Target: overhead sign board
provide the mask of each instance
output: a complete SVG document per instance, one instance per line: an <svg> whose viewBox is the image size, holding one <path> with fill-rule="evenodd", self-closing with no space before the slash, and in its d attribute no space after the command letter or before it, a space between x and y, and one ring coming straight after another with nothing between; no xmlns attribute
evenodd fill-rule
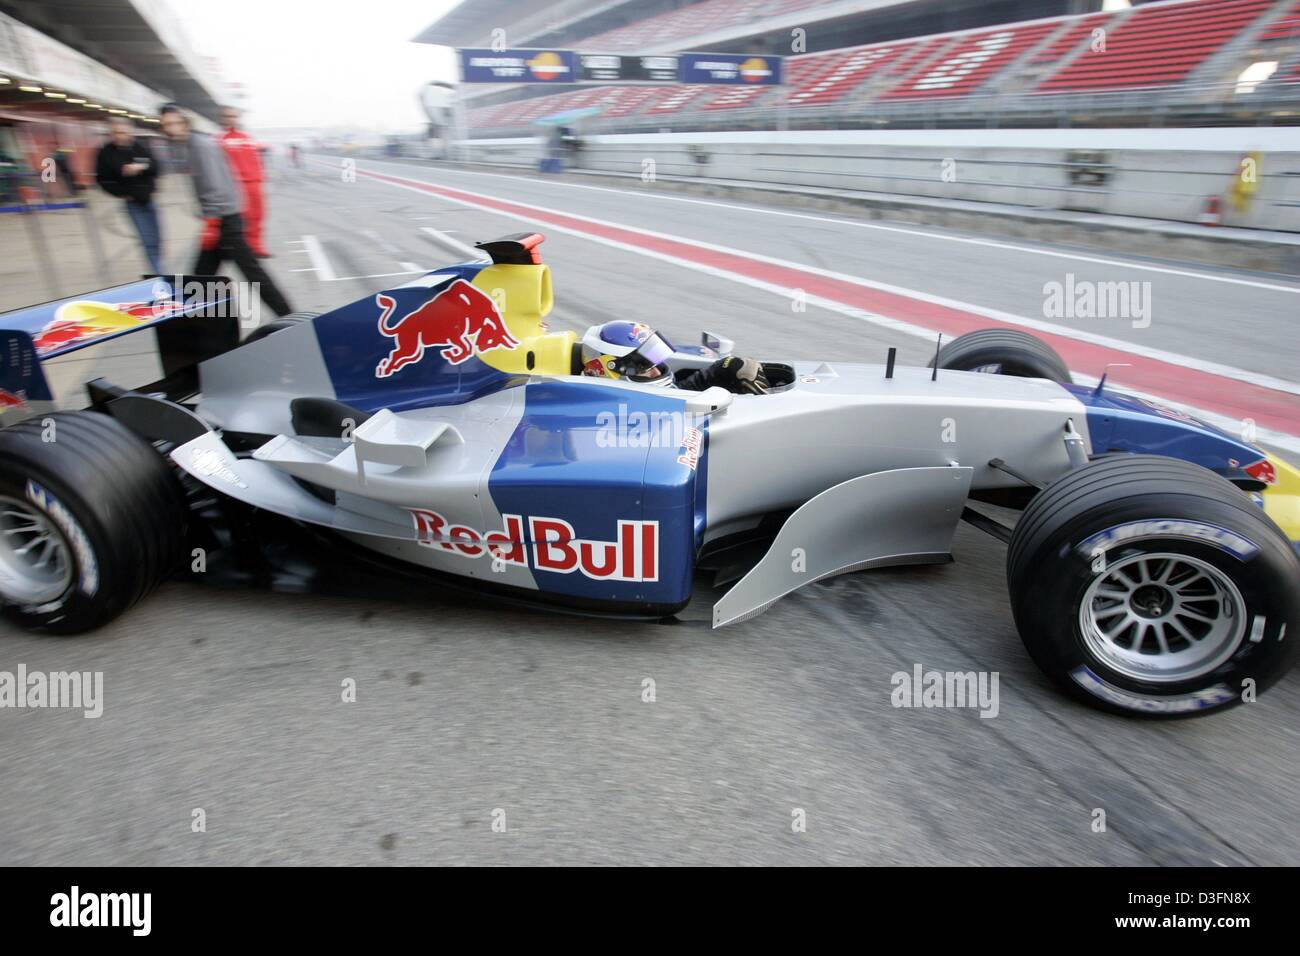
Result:
<svg viewBox="0 0 1300 956"><path fill-rule="evenodd" d="M577 56L573 51L524 49L495 51L488 49L458 49L462 83L520 83L571 84L578 80Z"/></svg>
<svg viewBox="0 0 1300 956"><path fill-rule="evenodd" d="M742 54L712 54L640 55L588 53L565 50L520 49L496 51L489 49L458 49L462 83L616 84L696 84L779 85L782 81L782 57Z"/></svg>
<svg viewBox="0 0 1300 956"><path fill-rule="evenodd" d="M589 82L600 82L679 83L679 57L672 55L633 56L618 54L599 54L579 53L580 79Z"/></svg>
<svg viewBox="0 0 1300 956"><path fill-rule="evenodd" d="M737 54L681 54L679 58L679 82L690 84L780 85L782 73L782 61L781 57Z"/></svg>

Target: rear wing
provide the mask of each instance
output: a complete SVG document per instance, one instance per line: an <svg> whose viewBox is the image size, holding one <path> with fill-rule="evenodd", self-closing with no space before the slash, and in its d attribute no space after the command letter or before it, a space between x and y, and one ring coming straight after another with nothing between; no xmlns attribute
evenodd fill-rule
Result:
<svg viewBox="0 0 1300 956"><path fill-rule="evenodd" d="M541 264L540 251L537 247L545 240L541 233L520 233L510 235L494 240L475 243L475 247L486 253L494 264L517 264L532 265Z"/></svg>
<svg viewBox="0 0 1300 956"><path fill-rule="evenodd" d="M0 424L61 408L80 408L88 404L85 385L95 378L105 378L122 387L164 392L174 400L190 396L197 389L194 365L239 344L240 314L232 292L232 282L222 276L177 276L149 278L0 314Z"/></svg>

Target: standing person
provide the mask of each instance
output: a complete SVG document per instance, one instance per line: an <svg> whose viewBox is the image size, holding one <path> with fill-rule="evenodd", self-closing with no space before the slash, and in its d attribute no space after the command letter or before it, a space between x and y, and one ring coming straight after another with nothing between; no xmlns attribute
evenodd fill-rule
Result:
<svg viewBox="0 0 1300 956"><path fill-rule="evenodd" d="M280 317L294 311L265 270L244 237L239 193L223 150L210 136L192 130L188 119L176 104L165 104L160 111L162 129L171 141L178 167L191 176L206 225L202 246L195 268L198 275L214 275L223 261L233 260L248 281L259 284L262 301Z"/></svg>
<svg viewBox="0 0 1300 956"><path fill-rule="evenodd" d="M164 271L161 259L161 235L157 211L153 198L157 183L158 163L147 142L136 136L134 124L125 117L114 117L110 122L110 139L99 150L96 159L96 181L107 193L124 200L125 209L139 236L153 274L162 275Z"/></svg>
<svg viewBox="0 0 1300 956"><path fill-rule="evenodd" d="M233 173L243 191L243 217L245 236L249 245L259 258L268 258L272 255L265 248L262 236L262 231L265 212L264 189L264 174L260 145L246 132L239 128L240 112L235 107L223 106L220 110L220 119L225 131L217 138L225 151Z"/></svg>

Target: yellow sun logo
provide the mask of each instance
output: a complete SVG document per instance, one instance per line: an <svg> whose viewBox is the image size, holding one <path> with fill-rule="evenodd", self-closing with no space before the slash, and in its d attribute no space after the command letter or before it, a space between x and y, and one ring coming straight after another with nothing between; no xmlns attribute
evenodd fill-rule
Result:
<svg viewBox="0 0 1300 956"><path fill-rule="evenodd" d="M567 68L559 54L549 51L539 53L532 59L527 62L533 76L540 80L553 80L568 72Z"/></svg>
<svg viewBox="0 0 1300 956"><path fill-rule="evenodd" d="M753 83L762 82L773 74L766 59L755 57L751 57L740 64L739 71L741 78L746 82Z"/></svg>

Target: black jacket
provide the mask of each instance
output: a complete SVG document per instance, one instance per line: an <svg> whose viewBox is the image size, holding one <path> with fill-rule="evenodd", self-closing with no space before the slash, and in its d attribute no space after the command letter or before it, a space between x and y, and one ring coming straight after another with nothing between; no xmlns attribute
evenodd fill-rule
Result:
<svg viewBox="0 0 1300 956"><path fill-rule="evenodd" d="M97 182L108 194L142 203L149 202L155 189L159 170L157 159L145 140L136 137L129 147L119 147L110 141L101 147L97 156L96 169ZM145 170L133 176L122 175L122 167L134 161L148 165Z"/></svg>

